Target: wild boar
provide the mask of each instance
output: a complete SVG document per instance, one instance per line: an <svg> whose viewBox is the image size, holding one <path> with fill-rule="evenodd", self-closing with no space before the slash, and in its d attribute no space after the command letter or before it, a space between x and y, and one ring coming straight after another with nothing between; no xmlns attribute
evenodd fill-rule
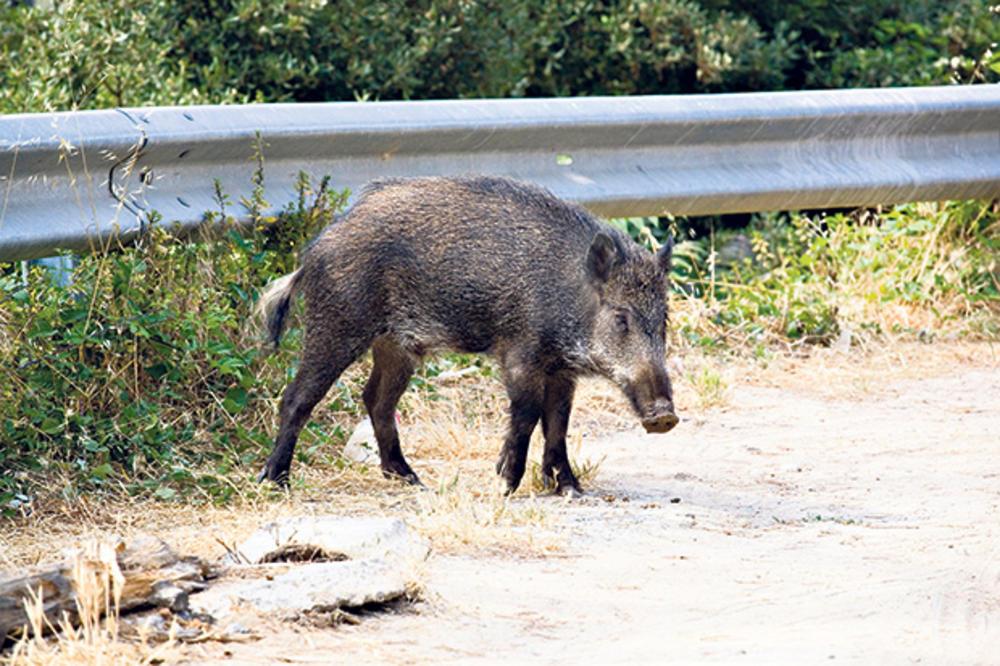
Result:
<svg viewBox="0 0 1000 666"><path fill-rule="evenodd" d="M581 490L567 458L566 435L577 379L595 374L607 378L623 391L647 431L661 433L676 426L671 383L665 368L666 293L673 241L666 243L655 255L577 205L564 202L545 189L501 177L389 179L369 184L349 211L324 230L303 253L300 268L269 285L258 305L273 345L279 342L294 293L305 297L305 340L298 372L283 394L276 444L259 478L285 484L298 434L314 408L343 371L371 347L374 366L362 396L374 427L384 475L420 483L401 451L394 409L422 358L440 349L491 355L499 366L510 402L509 427L495 467L513 493L524 475L530 437L540 419L544 436L543 477L561 493Z"/></svg>

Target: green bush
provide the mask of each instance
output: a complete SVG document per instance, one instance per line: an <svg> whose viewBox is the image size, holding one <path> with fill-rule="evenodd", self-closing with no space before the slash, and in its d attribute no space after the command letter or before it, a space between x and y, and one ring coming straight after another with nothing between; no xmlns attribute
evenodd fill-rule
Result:
<svg viewBox="0 0 1000 666"><path fill-rule="evenodd" d="M524 1L472 0L419 0L412 2L284 0L55 0L52 9L0 6L0 113L165 104L575 95L681 93L895 85L996 80L1000 61L989 49L1000 39L1000 22L985 0L961 0L957 3L870 0L849 5L806 0L756 3L743 0L610 0Z"/></svg>
<svg viewBox="0 0 1000 666"><path fill-rule="evenodd" d="M1000 20L989 2L971 0L943 3L936 0L866 0L850 3L831 3L824 0L703 0L704 6L747 14L768 34L777 34L791 27L795 32L793 63L787 73L785 88L807 88L874 87L940 84L951 82L997 81L999 61L991 46L1000 40Z"/></svg>
<svg viewBox="0 0 1000 666"><path fill-rule="evenodd" d="M145 3L116 0L106 2L72 0L54 3L55 9L0 6L0 114L158 104L184 104L233 101L239 98L233 90L200 91L186 74L185 63L167 59L168 43L159 35L160 27L145 10Z"/></svg>
<svg viewBox="0 0 1000 666"><path fill-rule="evenodd" d="M344 195L302 178L299 202L275 218L258 218L255 227L241 231L224 212L209 213L201 230L180 239L156 225L134 245L83 257L69 286L54 285L40 269L33 269L26 282L18 271L0 272L0 509L5 508L14 494L44 478L50 484L66 483L66 492L111 487L171 496L175 486L198 486L211 497L226 498L233 488L222 478L244 464L257 463L273 437L275 401L288 380L293 356L283 352L273 356L262 355L257 334L247 322L259 289L271 279L293 270L297 250L325 224L344 201ZM282 349L295 348L299 332L292 331ZM249 202L252 215L262 202ZM220 212L228 207L220 195Z"/></svg>
<svg viewBox="0 0 1000 666"><path fill-rule="evenodd" d="M758 216L746 231L731 231L681 245L683 277L678 281L681 298L678 334L690 343L709 347L809 343L828 344L845 333L848 341L863 343L870 338L897 337L924 339L940 334L995 339L1000 335L1000 218L993 203L954 202L946 204L913 204L894 207L879 215L866 210L850 215L787 216L779 214ZM724 251L735 237L748 242L751 256L726 259Z"/></svg>

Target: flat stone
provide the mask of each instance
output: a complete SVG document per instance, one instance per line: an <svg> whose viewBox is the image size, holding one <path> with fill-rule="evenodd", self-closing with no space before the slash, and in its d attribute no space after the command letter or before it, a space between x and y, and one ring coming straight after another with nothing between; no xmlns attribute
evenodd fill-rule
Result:
<svg viewBox="0 0 1000 666"><path fill-rule="evenodd" d="M371 603L382 603L405 597L414 582L412 569L400 562L380 559L368 559L355 561L312 563L299 565L286 572L267 578L225 581L219 583L208 590L191 597L190 604L194 612L207 614L217 619L225 618L241 607L269 613L289 613L309 611L327 611L343 607L356 607Z"/></svg>
<svg viewBox="0 0 1000 666"><path fill-rule="evenodd" d="M227 555L224 559L225 564L257 564L276 560L273 556L290 546L312 546L322 551L328 556L324 559L340 559L357 560L371 558L425 558L428 551L427 545L411 534L402 520L393 518L348 518L332 516L290 518L266 525L252 535L236 549L235 553Z"/></svg>
<svg viewBox="0 0 1000 666"><path fill-rule="evenodd" d="M241 609L292 614L307 611L327 611L345 607L355 607L370 603L382 603L405 597L417 581L417 565L427 557L429 550L425 542L410 533L402 520L379 518L298 517L267 525L238 547L235 555L226 556L230 564L227 571L240 577L224 577L205 591L191 596L189 602L192 612L210 615L218 621ZM327 561L304 562L274 561L275 553L321 551Z"/></svg>

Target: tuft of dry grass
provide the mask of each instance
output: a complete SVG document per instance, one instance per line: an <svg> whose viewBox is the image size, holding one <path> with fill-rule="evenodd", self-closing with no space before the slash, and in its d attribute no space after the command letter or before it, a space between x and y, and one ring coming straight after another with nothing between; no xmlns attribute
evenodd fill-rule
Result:
<svg viewBox="0 0 1000 666"><path fill-rule="evenodd" d="M405 443L407 455L417 459L444 461L476 460L485 461L495 459L505 433L507 406L505 390L497 379L480 375L468 375L462 382L435 383L431 390L410 390L404 396L401 406L402 425L401 438Z"/></svg>
<svg viewBox="0 0 1000 666"><path fill-rule="evenodd" d="M605 458L593 459L587 456L584 450L584 435L579 429L571 429L567 436L567 448L571 469L585 491L594 486L601 466ZM542 475L541 452L543 446L541 433L536 431L533 441L533 447L536 452L534 459L529 459L525 477L521 485L527 492L535 494L548 494L553 492L553 488Z"/></svg>
<svg viewBox="0 0 1000 666"><path fill-rule="evenodd" d="M445 477L432 489L417 496L409 520L419 532L428 538L438 552L540 553L558 550L560 544L550 536L547 528L551 527L548 515L538 497L533 494L510 497L503 494L498 480L483 478L488 475L468 475L457 469Z"/></svg>
<svg viewBox="0 0 1000 666"><path fill-rule="evenodd" d="M71 576L75 597L75 624L67 613L54 625L47 619L44 612L44 600L40 591L27 605L29 628L0 661L5 666L45 666L161 663L174 652L176 645L173 638L152 646L141 633L134 638L125 638L120 634L119 603L125 579L119 568L114 546L103 540L92 540L71 554Z"/></svg>
<svg viewBox="0 0 1000 666"><path fill-rule="evenodd" d="M683 393L688 393L685 397L684 402L690 404L700 411L727 406L729 401L728 396L728 383L724 376L725 371L717 359L711 359L702 355L692 354L685 361L685 370L680 374L679 390Z"/></svg>

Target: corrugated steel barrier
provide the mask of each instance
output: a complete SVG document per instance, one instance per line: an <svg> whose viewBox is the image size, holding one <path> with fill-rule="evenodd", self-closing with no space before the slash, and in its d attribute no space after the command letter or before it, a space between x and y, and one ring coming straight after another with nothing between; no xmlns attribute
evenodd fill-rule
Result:
<svg viewBox="0 0 1000 666"><path fill-rule="evenodd" d="M378 177L480 173L504 174L539 183L606 216L692 214L833 207L1000 196L1000 85L940 87L680 96L296 104L146 108L0 116L0 260L40 257L59 249L85 250L97 235L137 232L155 209L167 223L197 224L206 210L215 209L214 184L217 180L234 203L250 193L255 137L262 136L267 199L276 210L293 200L298 172L331 177L334 187L356 189Z"/></svg>

